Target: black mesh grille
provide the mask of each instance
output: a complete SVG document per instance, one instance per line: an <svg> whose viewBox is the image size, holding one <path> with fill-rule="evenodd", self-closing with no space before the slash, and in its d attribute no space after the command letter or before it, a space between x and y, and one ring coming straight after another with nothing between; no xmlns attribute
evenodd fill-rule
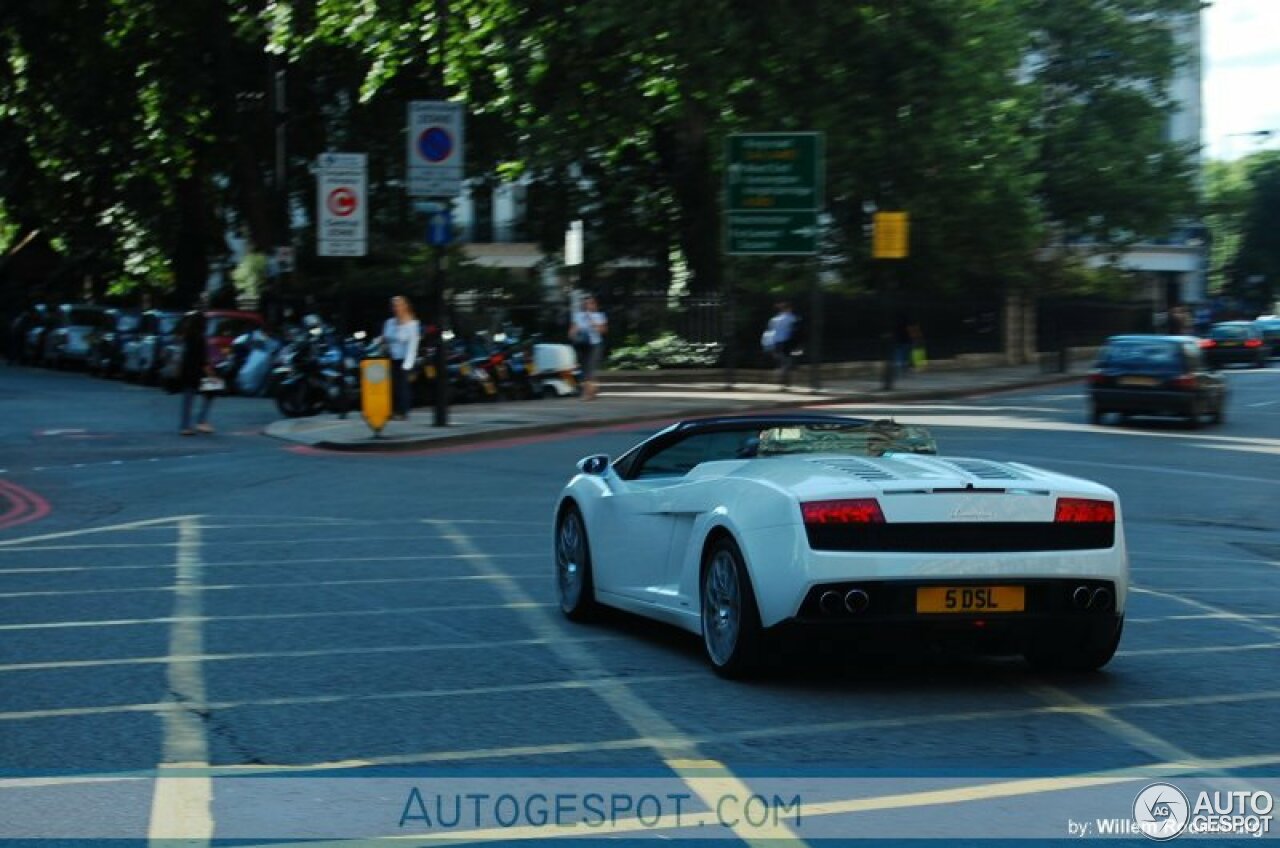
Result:
<svg viewBox="0 0 1280 848"><path fill-rule="evenodd" d="M1105 549L1114 546L1114 523L973 522L806 525L810 549L826 551L926 552L952 553L1019 552Z"/></svg>

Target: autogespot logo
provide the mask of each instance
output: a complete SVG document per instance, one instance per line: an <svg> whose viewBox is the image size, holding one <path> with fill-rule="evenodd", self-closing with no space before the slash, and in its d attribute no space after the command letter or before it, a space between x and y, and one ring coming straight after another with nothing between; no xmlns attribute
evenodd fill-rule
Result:
<svg viewBox="0 0 1280 848"><path fill-rule="evenodd" d="M1190 807L1186 796L1176 787L1167 783L1155 783L1144 788L1135 799L1133 809L1134 819L1145 836L1158 841L1170 840L1180 835L1186 829L1189 819Z"/></svg>

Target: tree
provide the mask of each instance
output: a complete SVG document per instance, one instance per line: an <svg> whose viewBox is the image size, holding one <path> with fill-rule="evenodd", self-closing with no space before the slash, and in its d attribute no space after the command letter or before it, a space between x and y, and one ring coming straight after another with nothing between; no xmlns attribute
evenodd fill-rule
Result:
<svg viewBox="0 0 1280 848"><path fill-rule="evenodd" d="M1280 153L1270 152L1252 156L1247 164L1249 199L1242 218L1239 248L1230 263L1228 271L1229 292L1239 297L1254 310L1271 310L1280 292L1280 242L1275 235L1280 231Z"/></svg>
<svg viewBox="0 0 1280 848"><path fill-rule="evenodd" d="M1180 63L1191 60L1184 30L1200 9L1200 0L1021 0L1023 19L1031 37L1025 70L1040 94L1033 126L1040 142L1035 170L1042 175L1038 196L1045 214L1065 240L1088 239L1106 245L1121 245L1141 237L1160 237L1194 210L1195 151L1166 140L1172 105L1169 85Z"/></svg>

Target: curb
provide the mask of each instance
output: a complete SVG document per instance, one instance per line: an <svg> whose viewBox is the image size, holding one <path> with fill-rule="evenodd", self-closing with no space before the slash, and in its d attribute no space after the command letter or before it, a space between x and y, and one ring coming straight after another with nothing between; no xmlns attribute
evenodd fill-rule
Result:
<svg viewBox="0 0 1280 848"><path fill-rule="evenodd" d="M639 414L631 416L530 425L428 438L409 438L392 441L336 442L320 441L305 446L318 450L340 453L372 453L423 452L438 448L448 448L531 437L672 421L672 415ZM751 410L776 410L883 401L910 402L952 399L1002 393L1040 387L1076 383L1084 377L1080 374L1056 374L1017 382L909 392L897 392L887 395L867 393L830 397L821 401L779 401L755 406ZM699 412L698 417L743 414L747 411L740 407L723 407ZM289 442L293 440L278 436L271 436Z"/></svg>

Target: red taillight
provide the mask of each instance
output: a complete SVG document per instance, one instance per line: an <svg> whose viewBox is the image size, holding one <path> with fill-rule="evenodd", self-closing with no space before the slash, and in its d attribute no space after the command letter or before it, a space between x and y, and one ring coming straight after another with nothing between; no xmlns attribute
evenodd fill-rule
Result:
<svg viewBox="0 0 1280 848"><path fill-rule="evenodd" d="M1199 346L1206 349L1215 347L1217 343L1215 340L1206 338L1199 341Z"/></svg>
<svg viewBox="0 0 1280 848"><path fill-rule="evenodd" d="M1262 341L1258 339L1249 339L1244 342L1244 346L1248 348L1254 348L1261 347Z"/></svg>
<svg viewBox="0 0 1280 848"><path fill-rule="evenodd" d="M1075 498L1060 498L1057 502L1055 516L1055 523L1115 523L1115 504L1109 501Z"/></svg>
<svg viewBox="0 0 1280 848"><path fill-rule="evenodd" d="M834 500L803 503L801 507L804 524L877 524L886 523L877 499Z"/></svg>
<svg viewBox="0 0 1280 848"><path fill-rule="evenodd" d="M1102 373L1096 371L1090 373L1087 378L1088 382L1095 385L1103 382L1105 378Z"/></svg>
<svg viewBox="0 0 1280 848"><path fill-rule="evenodd" d="M1196 377L1192 374L1184 374L1169 381L1170 387L1183 390L1194 390L1197 384Z"/></svg>

